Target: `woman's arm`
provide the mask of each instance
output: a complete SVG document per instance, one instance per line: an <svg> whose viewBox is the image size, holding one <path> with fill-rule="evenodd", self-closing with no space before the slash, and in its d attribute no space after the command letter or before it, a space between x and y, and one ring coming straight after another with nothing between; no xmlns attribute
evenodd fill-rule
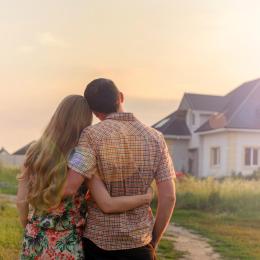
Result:
<svg viewBox="0 0 260 260"><path fill-rule="evenodd" d="M105 213L119 213L133 209L145 204L149 204L152 200L153 194L151 187L146 194L142 195L129 196L111 197L101 179L97 176L93 176L88 182L88 184L91 195L97 204L100 209Z"/></svg>
<svg viewBox="0 0 260 260"><path fill-rule="evenodd" d="M17 208L19 213L20 219L20 221L23 227L24 227L28 224L27 223L29 208L29 204L27 199L28 193L28 175L25 170L26 169L22 168L22 172L21 177L18 177L18 189L16 203Z"/></svg>

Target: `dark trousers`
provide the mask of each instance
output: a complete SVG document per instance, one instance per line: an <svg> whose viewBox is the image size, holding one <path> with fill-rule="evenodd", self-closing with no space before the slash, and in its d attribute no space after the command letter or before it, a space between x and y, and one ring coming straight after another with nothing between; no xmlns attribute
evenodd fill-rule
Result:
<svg viewBox="0 0 260 260"><path fill-rule="evenodd" d="M83 246L85 257L86 260L156 260L156 256L154 248L150 244L146 246L139 248L129 249L125 250L109 251L104 250L96 246L93 242L86 238L83 238Z"/></svg>

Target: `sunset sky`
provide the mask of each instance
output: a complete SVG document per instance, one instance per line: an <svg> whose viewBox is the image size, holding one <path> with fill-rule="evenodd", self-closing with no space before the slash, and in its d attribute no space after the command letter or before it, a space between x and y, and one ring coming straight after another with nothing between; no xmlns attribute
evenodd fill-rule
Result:
<svg viewBox="0 0 260 260"><path fill-rule="evenodd" d="M260 35L259 31L260 21L260 1L256 0L112 0L73 0L23 0L0 1L0 31L1 35L0 50L0 145L12 152L34 139L38 138L58 103L66 94L82 94L87 83L97 77L111 77L126 96L126 107L137 114L139 118L148 124L152 124L175 109L184 92L190 92L222 95L246 81L260 77Z"/></svg>

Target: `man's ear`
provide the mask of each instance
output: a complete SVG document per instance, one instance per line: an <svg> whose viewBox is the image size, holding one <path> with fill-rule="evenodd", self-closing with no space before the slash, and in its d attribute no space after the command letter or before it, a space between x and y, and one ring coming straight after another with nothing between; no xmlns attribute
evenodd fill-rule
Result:
<svg viewBox="0 0 260 260"><path fill-rule="evenodd" d="M124 95L121 91L119 94L119 99L120 103L124 103L124 99L125 101L124 96Z"/></svg>

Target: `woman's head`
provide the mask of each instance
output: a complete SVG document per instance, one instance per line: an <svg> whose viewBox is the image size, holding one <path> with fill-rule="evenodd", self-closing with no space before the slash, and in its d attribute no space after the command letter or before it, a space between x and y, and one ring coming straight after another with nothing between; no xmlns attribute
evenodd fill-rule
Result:
<svg viewBox="0 0 260 260"><path fill-rule="evenodd" d="M60 150L65 154L69 152L77 143L81 133L84 128L92 124L92 113L86 100L83 96L77 95L71 95L64 98L59 105L51 119L42 137L50 137L55 140L58 145Z"/></svg>
<svg viewBox="0 0 260 260"><path fill-rule="evenodd" d="M81 133L83 129L92 124L92 113L85 98L78 95L72 95L63 99L59 105L40 139L31 146L27 153L25 164L26 172L33 178L30 178L28 199L30 204L39 212L43 212L47 210L51 207L57 206L61 200L61 191L67 175L67 158L72 149L76 146Z"/></svg>

